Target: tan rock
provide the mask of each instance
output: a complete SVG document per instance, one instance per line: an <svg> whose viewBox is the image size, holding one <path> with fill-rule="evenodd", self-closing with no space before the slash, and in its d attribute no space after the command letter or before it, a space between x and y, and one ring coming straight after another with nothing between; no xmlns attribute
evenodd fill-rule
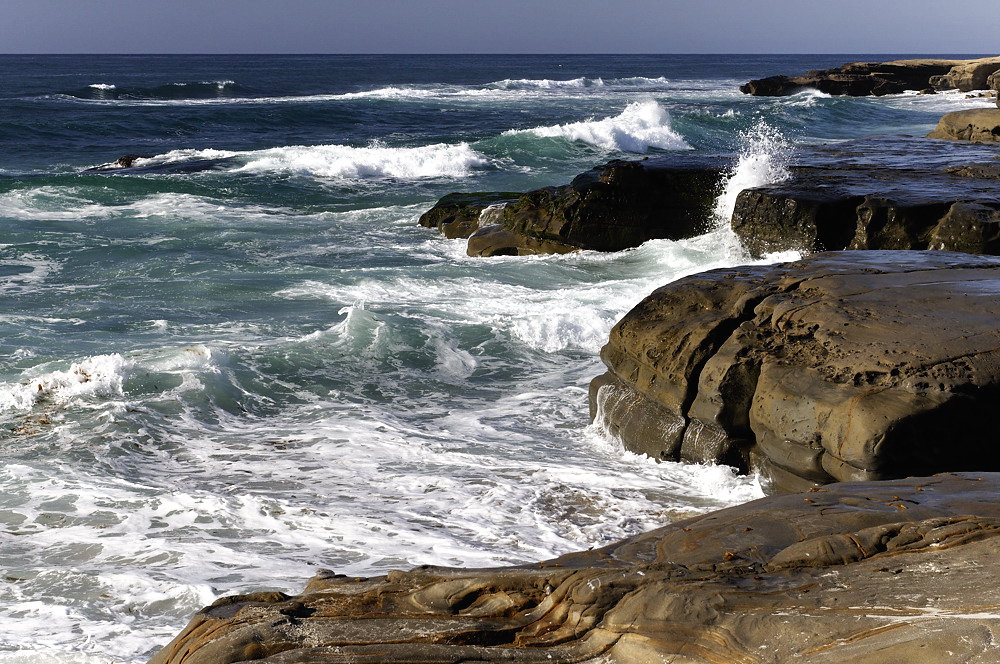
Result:
<svg viewBox="0 0 1000 664"><path fill-rule="evenodd" d="M971 109L946 114L940 119L937 128L929 134L927 138L971 141L978 143L985 143L1000 142L1000 110L986 109Z"/></svg>

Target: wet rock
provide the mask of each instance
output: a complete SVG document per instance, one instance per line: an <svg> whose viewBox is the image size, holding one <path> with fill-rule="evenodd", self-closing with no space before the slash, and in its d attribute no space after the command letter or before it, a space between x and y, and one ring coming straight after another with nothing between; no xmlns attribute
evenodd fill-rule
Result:
<svg viewBox="0 0 1000 664"><path fill-rule="evenodd" d="M680 239L704 233L714 222L713 213L720 179L729 162L723 158L688 155L676 155L639 161L615 160L578 176L568 186L548 187L525 193L504 206L495 225L481 228L470 237L468 253L473 256L518 255L557 253L580 250L615 251L636 247L651 239Z"/></svg>
<svg viewBox="0 0 1000 664"><path fill-rule="evenodd" d="M885 479L953 470L1000 470L1000 445L996 445L991 406L1000 394L1000 258L927 251L852 251L824 253L778 266L743 266L693 275L657 289L617 323L600 355L609 370L591 384L591 415L629 449L658 458L723 463L763 473L774 491L792 491L834 481Z"/></svg>
<svg viewBox="0 0 1000 664"><path fill-rule="evenodd" d="M1000 142L1000 109L972 109L948 113L942 116L935 130L928 134L927 138L959 140L981 143L991 143Z"/></svg>
<svg viewBox="0 0 1000 664"><path fill-rule="evenodd" d="M995 174L1000 153L996 147L901 137L870 137L827 147L801 149L794 158L788 181L742 191L737 198L730 225L752 255L759 256L770 252L788 250L816 251L849 249L927 249L961 251L971 253L1000 254L998 215L1000 211L1000 192Z"/></svg>
<svg viewBox="0 0 1000 664"><path fill-rule="evenodd" d="M902 60L886 62L854 62L830 69L809 71L804 75L791 77L782 75L752 80L740 87L742 93L758 96L786 96L808 88L834 95L861 96L895 94L910 90L922 90L934 86L931 82L932 77L947 76L954 68L967 66L976 61L956 60ZM955 81L961 78L956 74Z"/></svg>
<svg viewBox="0 0 1000 664"><path fill-rule="evenodd" d="M429 228L437 228L448 238L467 238L479 229L480 225L489 225L498 218L504 205L518 198L522 194L514 192L481 192L477 193L452 193L443 197L429 210L419 217L419 225Z"/></svg>
<svg viewBox="0 0 1000 664"><path fill-rule="evenodd" d="M915 478L894 482L838 484L809 493L772 497L676 523L601 549L577 553L534 565L484 570L466 570L424 567L367 580L320 572L297 597L265 592L225 598L198 613L183 632L151 660L151 664L213 664L242 661L338 663L458 662L563 663L599 660L627 664L665 661L701 664L732 662L827 664L896 662L993 664L1000 619L992 580L1000 571L996 550L1000 528L1000 477L996 473Z"/></svg>

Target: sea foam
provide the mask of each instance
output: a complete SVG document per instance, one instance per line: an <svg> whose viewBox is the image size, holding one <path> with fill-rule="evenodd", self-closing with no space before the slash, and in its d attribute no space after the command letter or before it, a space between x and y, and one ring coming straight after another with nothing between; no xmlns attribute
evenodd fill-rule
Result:
<svg viewBox="0 0 1000 664"><path fill-rule="evenodd" d="M43 401L64 404L78 397L91 395L104 396L121 396L125 372L132 365L119 354L111 354L89 357L72 365L66 370L58 370L34 376L20 383L0 385L0 409L29 410L36 404Z"/></svg>
<svg viewBox="0 0 1000 664"><path fill-rule="evenodd" d="M739 139L741 144L738 161L723 182L720 194L716 203L715 214L720 224L728 225L733 213L738 195L746 189L784 181L790 177L788 165L792 147L779 130L763 121L759 121L756 125L740 133Z"/></svg>
<svg viewBox="0 0 1000 664"><path fill-rule="evenodd" d="M508 130L504 135L530 134L545 138L562 138L572 141L581 141L604 149L640 153L645 153L651 148L670 150L692 149L681 136L670 127L669 113L654 99L629 104L619 115L598 120L594 120L522 130Z"/></svg>

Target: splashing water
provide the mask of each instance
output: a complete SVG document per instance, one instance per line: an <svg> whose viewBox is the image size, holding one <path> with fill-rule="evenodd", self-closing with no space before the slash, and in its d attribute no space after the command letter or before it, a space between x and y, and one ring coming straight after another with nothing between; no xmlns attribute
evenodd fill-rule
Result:
<svg viewBox="0 0 1000 664"><path fill-rule="evenodd" d="M722 184L721 192L716 203L715 213L719 226L727 226L732 216L739 193L746 189L782 182L790 177L788 166L792 146L778 129L761 120L751 128L740 133L739 137L741 145L738 161Z"/></svg>

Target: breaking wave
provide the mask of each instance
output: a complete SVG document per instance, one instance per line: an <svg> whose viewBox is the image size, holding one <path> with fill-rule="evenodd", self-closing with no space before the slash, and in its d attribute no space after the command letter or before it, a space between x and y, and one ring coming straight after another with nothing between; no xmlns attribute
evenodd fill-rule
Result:
<svg viewBox="0 0 1000 664"><path fill-rule="evenodd" d="M561 138L572 141L580 141L605 149L645 154L651 148L670 150L684 150L692 148L680 135L671 128L669 114L660 104L652 100L630 103L621 114L599 120L594 120L522 130L508 130L505 135L529 134L544 138Z"/></svg>

